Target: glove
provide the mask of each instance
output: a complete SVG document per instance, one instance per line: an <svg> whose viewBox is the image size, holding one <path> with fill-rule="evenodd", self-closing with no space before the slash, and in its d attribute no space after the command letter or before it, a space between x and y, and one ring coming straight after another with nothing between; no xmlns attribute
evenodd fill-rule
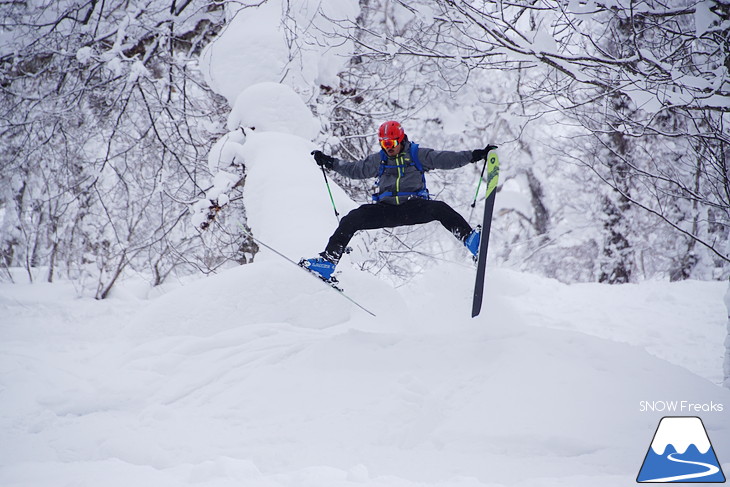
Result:
<svg viewBox="0 0 730 487"><path fill-rule="evenodd" d="M499 148L495 145L491 145L487 145L485 149L478 149L472 151L472 158L471 162L476 162L480 160L485 159L489 151Z"/></svg>
<svg viewBox="0 0 730 487"><path fill-rule="evenodd" d="M328 169L332 169L335 159L332 157L323 153L323 151L315 150L311 152L317 164L321 167Z"/></svg>

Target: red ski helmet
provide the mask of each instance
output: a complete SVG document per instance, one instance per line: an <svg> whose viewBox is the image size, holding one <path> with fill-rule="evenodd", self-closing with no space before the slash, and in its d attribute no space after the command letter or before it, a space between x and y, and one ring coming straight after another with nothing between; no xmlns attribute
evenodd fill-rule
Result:
<svg viewBox="0 0 730 487"><path fill-rule="evenodd" d="M402 143L405 137L405 133L400 123L396 121L386 121L379 127L379 138L381 146L385 149L394 147L397 145Z"/></svg>

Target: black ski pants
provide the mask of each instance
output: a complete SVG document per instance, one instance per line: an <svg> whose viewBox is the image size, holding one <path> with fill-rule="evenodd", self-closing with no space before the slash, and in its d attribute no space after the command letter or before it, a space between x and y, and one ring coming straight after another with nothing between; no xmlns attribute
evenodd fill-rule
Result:
<svg viewBox="0 0 730 487"><path fill-rule="evenodd" d="M442 201L413 198L399 205L383 203L367 204L353 210L341 219L339 226L329 240L324 253L325 257L337 264L348 243L357 231L404 226L427 223L433 221L438 221L457 238L463 242L471 232L472 228L464 218L447 204Z"/></svg>

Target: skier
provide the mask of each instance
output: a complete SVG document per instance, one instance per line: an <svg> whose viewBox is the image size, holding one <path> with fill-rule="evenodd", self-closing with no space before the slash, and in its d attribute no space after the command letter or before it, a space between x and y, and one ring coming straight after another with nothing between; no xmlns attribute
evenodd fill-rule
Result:
<svg viewBox="0 0 730 487"><path fill-rule="evenodd" d="M353 179L378 178L376 185L379 191L373 195L374 204L365 204L353 210L342 218L338 227L330 238L326 247L319 257L301 260L299 264L329 281L349 241L357 231L418 224L438 221L466 246L475 257L479 249L480 229L473 229L461 215L444 202L430 199L426 185L425 172L434 169L454 169L484 159L489 151L498 147L490 145L483 149L460 151L438 151L410 142L400 123L395 121L386 121L379 128L380 152L372 154L357 162L348 162L337 159L316 150L311 153L318 165Z"/></svg>

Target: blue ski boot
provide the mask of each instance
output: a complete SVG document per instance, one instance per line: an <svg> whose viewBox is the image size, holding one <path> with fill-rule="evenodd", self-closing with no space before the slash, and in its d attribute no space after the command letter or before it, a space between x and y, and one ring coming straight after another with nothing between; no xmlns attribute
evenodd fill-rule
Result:
<svg viewBox="0 0 730 487"><path fill-rule="evenodd" d="M316 257L318 258L306 259L302 259L298 264L313 273L322 279L329 282L333 282L337 281L332 276L336 267L334 263L322 257Z"/></svg>
<svg viewBox="0 0 730 487"><path fill-rule="evenodd" d="M477 226L477 228L472 231L466 239L464 243L466 247L472 254L476 258L478 254L481 236L481 226Z"/></svg>

